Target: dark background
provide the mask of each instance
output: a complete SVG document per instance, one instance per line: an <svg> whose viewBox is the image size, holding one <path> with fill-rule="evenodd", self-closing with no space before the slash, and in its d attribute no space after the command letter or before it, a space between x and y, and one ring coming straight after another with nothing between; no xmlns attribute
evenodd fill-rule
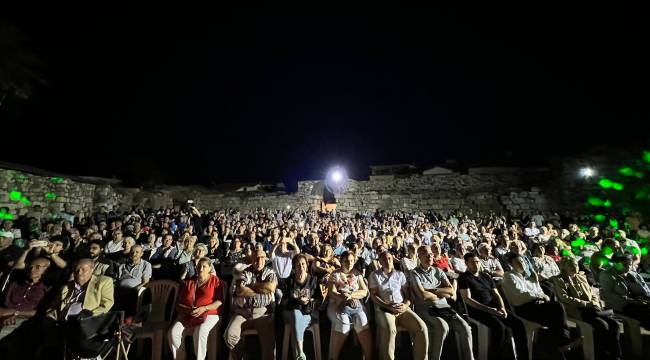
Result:
<svg viewBox="0 0 650 360"><path fill-rule="evenodd" d="M322 178L330 165L345 165L351 177L365 177L371 164L410 163L425 167L453 159L464 165L544 165L556 156L572 155L598 145L637 147L648 145L649 60L647 54L648 24L641 9L624 3L550 6L482 4L464 8L394 8L334 6L319 8L210 8L167 6L153 3L147 6L113 5L105 7L34 5L4 9L1 22L17 26L25 35L24 47L43 61L38 69L48 84L38 85L29 101L12 101L0 110L5 130L3 160L76 175L114 176L132 184L207 184L238 181L286 181L291 189L298 179Z"/></svg>

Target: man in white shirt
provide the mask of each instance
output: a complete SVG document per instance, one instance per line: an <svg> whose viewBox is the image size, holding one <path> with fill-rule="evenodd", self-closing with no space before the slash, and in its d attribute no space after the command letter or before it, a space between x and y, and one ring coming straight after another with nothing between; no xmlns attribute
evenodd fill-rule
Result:
<svg viewBox="0 0 650 360"><path fill-rule="evenodd" d="M122 230L118 229L113 232L113 239L107 243L105 250L105 253L108 254L119 252L124 250L124 243L123 234Z"/></svg>
<svg viewBox="0 0 650 360"><path fill-rule="evenodd" d="M504 271L498 259L497 259L491 255L491 246L487 243L481 243L478 247L479 259L481 264L481 268L485 271L496 281L501 281L504 274Z"/></svg>
<svg viewBox="0 0 650 360"><path fill-rule="evenodd" d="M540 231L537 227L535 221L531 221L529 227L525 228L524 233L526 237L530 239L531 238L537 237L539 235Z"/></svg>
<svg viewBox="0 0 650 360"><path fill-rule="evenodd" d="M279 286L276 287L275 292L275 297L276 303L280 303L283 294L280 288L283 286L285 280L291 275L292 267L292 260L294 256L300 253L300 250L294 239L288 237L284 237L276 243L271 252L271 264L272 268L276 274ZM292 244L293 250L287 249L289 244Z"/></svg>
<svg viewBox="0 0 650 360"><path fill-rule="evenodd" d="M379 359L395 359L395 340L398 326L405 328L412 335L414 359L427 359L428 333L426 325L421 318L410 309L411 302L408 298L408 289L405 274L395 269L393 263L393 256L389 251L384 251L379 256L379 261L381 265L381 269L375 271L370 275L369 286L371 298L375 305L375 316L379 333Z"/></svg>
<svg viewBox="0 0 650 360"><path fill-rule="evenodd" d="M540 286L536 273L532 279L526 279L524 272L524 262L520 254L512 254L510 260L512 271L506 272L503 281L503 289L507 299L514 308L516 314L523 318L543 325L549 328L555 339L560 351L565 350L579 343L579 339L575 339L570 336L565 310L559 303L551 301L549 297L545 294Z"/></svg>

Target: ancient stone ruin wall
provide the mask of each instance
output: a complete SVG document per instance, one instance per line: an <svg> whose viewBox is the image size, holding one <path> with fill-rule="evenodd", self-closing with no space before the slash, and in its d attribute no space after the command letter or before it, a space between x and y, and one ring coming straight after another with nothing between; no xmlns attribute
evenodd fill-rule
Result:
<svg viewBox="0 0 650 360"><path fill-rule="evenodd" d="M40 205L83 215L99 210L126 210L132 206L155 208L177 206L191 199L202 209L218 209L233 208L245 211L259 207L274 208L314 209L320 207L324 186L323 181L299 181L297 192L288 194L283 192L267 193L254 192L246 193L238 192L218 193L202 187L180 186L169 186L152 189L127 188L112 184L102 183L101 179L60 177L37 175L18 170L0 169L0 206L7 206L14 215L26 213L32 205ZM373 211L377 209L413 211L432 209L444 212L458 209L489 210L506 213L531 213L551 209L555 210L561 204L559 186L552 181L549 173L541 172L524 173L416 175L406 177L374 176L368 181L349 180L345 188L335 194L337 201L337 210L346 213ZM18 192L22 199L15 199Z"/></svg>
<svg viewBox="0 0 650 360"><path fill-rule="evenodd" d="M554 208L557 204L557 194L549 183L549 173L524 173L522 174L486 174L414 175L406 178L382 177L374 177L369 181L350 181L345 189L337 197L337 209L346 212L372 211L379 209L414 211L430 209L444 212L459 209L471 209L479 211L494 211L508 213L531 213Z"/></svg>

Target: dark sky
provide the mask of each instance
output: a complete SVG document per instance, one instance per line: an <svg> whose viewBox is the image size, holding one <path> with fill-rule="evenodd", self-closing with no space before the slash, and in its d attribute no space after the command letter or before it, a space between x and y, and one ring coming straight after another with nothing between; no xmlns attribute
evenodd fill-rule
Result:
<svg viewBox="0 0 650 360"><path fill-rule="evenodd" d="M648 26L641 9L622 4L575 6L564 2L561 8L486 4L463 8L236 8L161 7L158 3L139 10L131 6L10 9L2 14L3 20L19 27L30 40L25 47L42 58L40 70L48 84L37 88L33 99L0 111L21 137L12 136L1 160L26 164L78 175L115 176L128 182L209 183L236 181L288 181L320 177L332 164L343 164L355 178L367 175L368 165L394 163L437 164L450 157L466 164L497 164L511 151L514 161L545 162L552 155L573 154L595 144L640 145L649 138L647 130L650 74L647 52Z"/></svg>

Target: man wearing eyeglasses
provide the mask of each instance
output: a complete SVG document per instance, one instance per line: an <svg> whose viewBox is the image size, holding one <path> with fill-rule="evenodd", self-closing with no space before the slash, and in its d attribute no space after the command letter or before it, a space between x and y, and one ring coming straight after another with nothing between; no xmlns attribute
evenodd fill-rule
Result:
<svg viewBox="0 0 650 360"><path fill-rule="evenodd" d="M2 292L4 299L3 307L0 308L0 340L10 334L24 322L36 314L36 309L48 290L47 286L42 282L42 278L46 271L50 265L50 260L39 257L32 260L24 272L16 272L16 276L13 276Z"/></svg>

